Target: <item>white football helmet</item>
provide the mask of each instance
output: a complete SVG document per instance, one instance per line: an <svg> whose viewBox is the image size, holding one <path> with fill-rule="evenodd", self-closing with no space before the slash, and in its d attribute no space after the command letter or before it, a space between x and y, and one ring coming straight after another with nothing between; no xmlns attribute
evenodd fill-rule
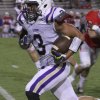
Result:
<svg viewBox="0 0 100 100"><path fill-rule="evenodd" d="M41 9L43 16L47 10L53 6L54 6L54 1L52 0L40 0L42 1L40 5L39 6L40 11ZM37 1L38 1L39 0L37 0Z"/></svg>

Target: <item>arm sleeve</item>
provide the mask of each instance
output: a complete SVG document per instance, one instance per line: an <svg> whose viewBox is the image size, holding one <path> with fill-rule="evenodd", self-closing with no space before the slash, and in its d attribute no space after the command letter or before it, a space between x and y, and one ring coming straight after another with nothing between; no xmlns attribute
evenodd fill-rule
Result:
<svg viewBox="0 0 100 100"><path fill-rule="evenodd" d="M74 52L78 52L77 51L82 43L82 40L76 37L74 37L72 42L69 48L71 50Z"/></svg>

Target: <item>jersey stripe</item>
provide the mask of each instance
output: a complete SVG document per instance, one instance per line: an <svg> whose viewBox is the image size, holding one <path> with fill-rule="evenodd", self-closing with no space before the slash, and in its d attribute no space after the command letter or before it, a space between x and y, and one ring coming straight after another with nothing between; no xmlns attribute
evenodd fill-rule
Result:
<svg viewBox="0 0 100 100"><path fill-rule="evenodd" d="M55 11L57 8L56 7L52 7L50 11L46 17L46 22L48 23L49 22L53 22L53 15Z"/></svg>
<svg viewBox="0 0 100 100"><path fill-rule="evenodd" d="M33 84L30 89L30 91L33 91L38 82L42 80L44 77L53 71L58 67L56 66L55 66L49 70L39 77Z"/></svg>
<svg viewBox="0 0 100 100"><path fill-rule="evenodd" d="M55 8L52 14L51 19L51 21L52 23L54 19L53 18L54 13L57 8Z"/></svg>
<svg viewBox="0 0 100 100"><path fill-rule="evenodd" d="M46 85L47 85L53 80L57 77L64 71L65 67L64 65L63 67L60 67L62 68L58 71L51 77L40 86L36 93L39 94Z"/></svg>
<svg viewBox="0 0 100 100"><path fill-rule="evenodd" d="M46 86L53 80L57 77L64 71L66 64L64 64L63 67L57 68L57 66L55 66L46 72L35 81L32 86L31 85L30 91L32 91L36 93L40 93L45 86Z"/></svg>

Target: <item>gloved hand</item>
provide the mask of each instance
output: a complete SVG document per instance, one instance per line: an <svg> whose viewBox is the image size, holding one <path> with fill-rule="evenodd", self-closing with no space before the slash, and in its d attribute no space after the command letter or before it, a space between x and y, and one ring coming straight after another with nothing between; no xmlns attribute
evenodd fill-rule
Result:
<svg viewBox="0 0 100 100"><path fill-rule="evenodd" d="M22 49L28 49L30 45L31 42L32 44L32 40L30 35L24 35L23 37L19 39L19 44Z"/></svg>
<svg viewBox="0 0 100 100"><path fill-rule="evenodd" d="M60 64L64 62L66 59L66 55L60 53L53 49L52 48L51 53L54 58L54 60L56 64Z"/></svg>

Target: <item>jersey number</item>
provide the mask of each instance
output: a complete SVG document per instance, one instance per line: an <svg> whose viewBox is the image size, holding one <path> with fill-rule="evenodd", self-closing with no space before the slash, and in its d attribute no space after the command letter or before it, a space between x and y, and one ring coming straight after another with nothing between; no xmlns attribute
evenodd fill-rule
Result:
<svg viewBox="0 0 100 100"><path fill-rule="evenodd" d="M44 55L46 53L45 46L44 44L43 46L43 41L40 35L39 34L35 34L33 38L35 42L36 41L38 44L37 43L38 47L36 48L38 52L40 55Z"/></svg>

